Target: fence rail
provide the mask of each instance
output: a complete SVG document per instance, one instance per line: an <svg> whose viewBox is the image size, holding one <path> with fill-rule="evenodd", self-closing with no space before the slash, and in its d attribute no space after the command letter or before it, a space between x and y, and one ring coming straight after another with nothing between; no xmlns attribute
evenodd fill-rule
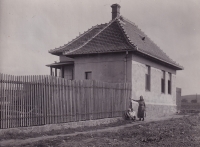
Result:
<svg viewBox="0 0 200 147"><path fill-rule="evenodd" d="M131 94L131 84L127 83L106 83L95 81L86 80L84 81L71 81L61 78L49 76L16 76L10 75L0 74L0 128L8 128L39 125L59 123L104 118L121 116L122 112L128 107L128 99Z"/></svg>

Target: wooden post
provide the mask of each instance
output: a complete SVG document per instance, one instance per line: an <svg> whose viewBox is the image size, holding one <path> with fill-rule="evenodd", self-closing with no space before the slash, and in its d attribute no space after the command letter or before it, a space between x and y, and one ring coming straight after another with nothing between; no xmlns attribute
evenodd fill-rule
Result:
<svg viewBox="0 0 200 147"><path fill-rule="evenodd" d="M57 77L57 68L55 68L55 77Z"/></svg>
<svg viewBox="0 0 200 147"><path fill-rule="evenodd" d="M66 78L65 80L66 84L66 89L65 87L66 91L65 89L66 93L66 99L65 97L66 103L66 122L69 122L70 120L70 106L69 108L70 102L70 92L69 94L70 91L69 86L69 82Z"/></svg>
<svg viewBox="0 0 200 147"><path fill-rule="evenodd" d="M33 104L34 90L33 77L34 76L30 76L30 111L31 109L30 113L29 117L30 115L30 125L33 125L34 120L33 115L34 109Z"/></svg>
<svg viewBox="0 0 200 147"><path fill-rule="evenodd" d="M50 69L50 75L53 76L53 71L51 66Z"/></svg>
<svg viewBox="0 0 200 147"><path fill-rule="evenodd" d="M64 78L64 66L61 66L61 77Z"/></svg>
<svg viewBox="0 0 200 147"><path fill-rule="evenodd" d="M63 112L64 122L67 122L67 99L66 101L67 97L67 88L66 81L67 83L66 79L63 79L64 84L63 91L63 95L64 93L63 98L63 105L64 109L63 107Z"/></svg>

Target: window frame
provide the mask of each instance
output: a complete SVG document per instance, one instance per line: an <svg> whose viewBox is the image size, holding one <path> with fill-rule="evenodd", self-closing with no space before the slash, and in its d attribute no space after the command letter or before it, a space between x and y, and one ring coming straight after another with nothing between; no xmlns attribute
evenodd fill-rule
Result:
<svg viewBox="0 0 200 147"><path fill-rule="evenodd" d="M92 71L86 71L85 74L85 80L92 80L92 75ZM88 74L91 74L90 77L91 78L88 78Z"/></svg>
<svg viewBox="0 0 200 147"><path fill-rule="evenodd" d="M161 93L165 94L166 90L165 91L165 87L166 81L165 83L166 76L165 75L166 73L163 69L162 71L161 84Z"/></svg>
<svg viewBox="0 0 200 147"><path fill-rule="evenodd" d="M172 75L169 71L168 74L168 94L172 95L170 94L172 94Z"/></svg>

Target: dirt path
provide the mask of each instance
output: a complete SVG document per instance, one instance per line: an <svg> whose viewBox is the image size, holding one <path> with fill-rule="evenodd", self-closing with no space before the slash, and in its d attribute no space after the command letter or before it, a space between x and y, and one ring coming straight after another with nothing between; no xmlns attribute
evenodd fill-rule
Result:
<svg viewBox="0 0 200 147"><path fill-rule="evenodd" d="M24 144L36 142L42 140L51 139L59 137L71 136L75 136L81 134L89 134L105 132L113 132L117 131L126 127L130 127L135 125L142 124L140 125L147 123L157 121L165 120L173 118L179 118L184 116L182 115L169 115L171 116L167 116L158 118L154 118L148 119L143 122L141 121L137 121L130 124L123 125L115 127L110 127L102 129L92 130L93 131L77 132L69 134L64 134L48 136L42 136L33 138L23 139L14 139L4 140L0 141L0 145L1 147L12 146L16 146Z"/></svg>

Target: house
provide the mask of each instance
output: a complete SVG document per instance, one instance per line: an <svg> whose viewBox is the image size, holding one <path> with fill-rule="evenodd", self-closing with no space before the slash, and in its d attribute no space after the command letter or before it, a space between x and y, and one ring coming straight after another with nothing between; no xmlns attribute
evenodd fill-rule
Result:
<svg viewBox="0 0 200 147"><path fill-rule="evenodd" d="M64 46L50 50L49 53L60 57L60 62L47 65L51 70L51 75L58 76L57 70L61 71L60 72L59 76L71 80L75 79L76 80L92 79L105 82L118 83L127 82L132 83L132 98L138 99L141 94L144 98L147 105L147 115L161 114L166 113L171 113L176 111L176 71L184 68L178 64L168 56L143 32L132 22L126 18L120 15L120 5L116 4L112 4L112 20L107 23L94 26Z"/></svg>

